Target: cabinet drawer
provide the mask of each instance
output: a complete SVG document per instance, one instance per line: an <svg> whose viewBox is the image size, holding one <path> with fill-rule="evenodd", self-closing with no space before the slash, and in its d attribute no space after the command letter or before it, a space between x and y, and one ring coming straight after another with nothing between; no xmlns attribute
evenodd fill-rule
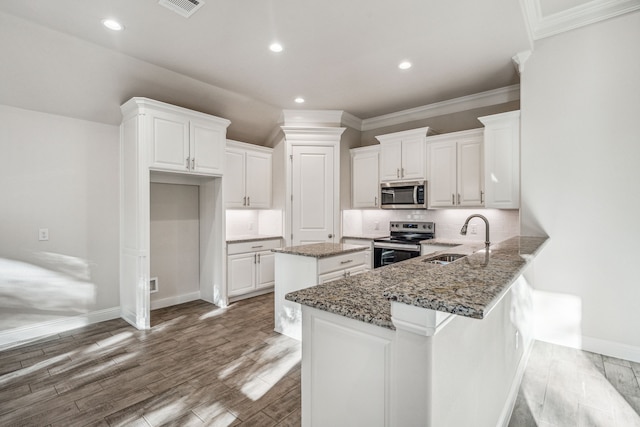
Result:
<svg viewBox="0 0 640 427"><path fill-rule="evenodd" d="M318 259L318 274L322 274L336 270L345 269L364 264L365 262L365 251L352 252L347 254Z"/></svg>
<svg viewBox="0 0 640 427"><path fill-rule="evenodd" d="M227 254L230 255L251 252L256 252L269 250L281 247L281 239L271 239L267 240L253 241L246 242L232 243L228 243Z"/></svg>

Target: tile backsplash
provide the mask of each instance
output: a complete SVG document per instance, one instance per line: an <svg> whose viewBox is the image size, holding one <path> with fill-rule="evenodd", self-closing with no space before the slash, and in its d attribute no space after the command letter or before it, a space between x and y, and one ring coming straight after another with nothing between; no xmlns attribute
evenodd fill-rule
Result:
<svg viewBox="0 0 640 427"><path fill-rule="evenodd" d="M477 234L468 233L466 237L459 234L462 226L469 215L476 213L483 215L488 219L490 226L490 238L492 242L498 242L519 234L520 227L519 218L519 210L479 209L437 209L432 210L343 210L343 235L355 235L384 234L389 231L389 221L433 221L436 225L436 238L456 240L485 241L485 226L483 221L479 219L473 219L469 224L477 224Z"/></svg>

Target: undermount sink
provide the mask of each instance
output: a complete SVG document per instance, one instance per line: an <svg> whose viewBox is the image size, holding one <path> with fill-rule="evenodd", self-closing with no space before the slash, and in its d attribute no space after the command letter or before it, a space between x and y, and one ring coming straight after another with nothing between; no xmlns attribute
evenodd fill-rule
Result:
<svg viewBox="0 0 640 427"><path fill-rule="evenodd" d="M466 256L462 254L441 254L422 260L425 262L433 264L444 265Z"/></svg>

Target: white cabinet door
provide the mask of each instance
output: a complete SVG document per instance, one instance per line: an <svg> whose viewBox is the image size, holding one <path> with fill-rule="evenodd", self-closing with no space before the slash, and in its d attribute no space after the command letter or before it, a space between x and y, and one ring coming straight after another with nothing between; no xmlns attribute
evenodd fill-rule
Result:
<svg viewBox="0 0 640 427"><path fill-rule="evenodd" d="M189 120L179 115L161 112L149 113L151 137L151 167L156 169L173 170L184 172L189 170L190 165L189 142Z"/></svg>
<svg viewBox="0 0 640 427"><path fill-rule="evenodd" d="M245 183L246 187L247 206L254 208L271 208L272 180L272 155L267 153L247 151L245 155L245 159L246 165L245 169L246 173L246 179Z"/></svg>
<svg viewBox="0 0 640 427"><path fill-rule="evenodd" d="M223 168L225 137L226 131L217 126L213 126L203 122L192 120L190 123L190 151L192 171L203 174L222 174Z"/></svg>
<svg viewBox="0 0 640 427"><path fill-rule="evenodd" d="M485 172L484 183L486 191L485 196L485 207L511 209L519 209L520 172L519 168L520 160L520 110L478 118L485 125L484 136L484 166Z"/></svg>
<svg viewBox="0 0 640 427"><path fill-rule="evenodd" d="M256 257L255 253L249 253L247 254L229 255L227 259L227 270L228 296L235 296L252 291L255 287L255 261Z"/></svg>
<svg viewBox="0 0 640 427"><path fill-rule="evenodd" d="M368 146L366 150L358 149L351 150L352 170L352 208L375 208L379 206L379 149L369 149Z"/></svg>
<svg viewBox="0 0 640 427"><path fill-rule="evenodd" d="M412 179L415 180L421 180L425 179L425 165L426 161L425 140L423 136L419 136L417 137L407 138L402 140L402 145L401 156L402 160L401 165L401 179L406 180Z"/></svg>
<svg viewBox="0 0 640 427"><path fill-rule="evenodd" d="M460 206L482 206L483 200L483 152L482 141L476 138L458 141L457 150L457 186L458 190L457 197L457 204Z"/></svg>
<svg viewBox="0 0 640 427"><path fill-rule="evenodd" d="M400 171L402 166L402 140L397 140L395 141L386 141L380 144L380 181L395 181L401 179Z"/></svg>
<svg viewBox="0 0 640 427"><path fill-rule="evenodd" d="M334 147L328 146L292 146L292 173L292 245L296 245L334 241L334 208L339 210L339 206L334 206Z"/></svg>
<svg viewBox="0 0 640 427"><path fill-rule="evenodd" d="M223 179L224 184L225 204L226 208L240 208L246 206L245 185L245 170L244 151L232 149L227 149L225 153L225 169Z"/></svg>
<svg viewBox="0 0 640 427"><path fill-rule="evenodd" d="M344 278L345 278L345 270L339 270L331 272L330 272L319 275L318 276L318 284L321 284L326 283Z"/></svg>
<svg viewBox="0 0 640 427"><path fill-rule="evenodd" d="M346 269L345 272L347 277L352 276L354 276L365 272L368 271L367 265L363 264L363 265L356 266L349 269Z"/></svg>
<svg viewBox="0 0 640 427"><path fill-rule="evenodd" d="M430 176L428 184L429 184L429 205L432 207L450 207L456 205L456 179L457 147L455 141L445 141L429 143L429 170Z"/></svg>
<svg viewBox="0 0 640 427"><path fill-rule="evenodd" d="M268 251L262 251L257 254L257 258L256 285L256 289L259 289L269 287L273 287L275 282L275 253Z"/></svg>

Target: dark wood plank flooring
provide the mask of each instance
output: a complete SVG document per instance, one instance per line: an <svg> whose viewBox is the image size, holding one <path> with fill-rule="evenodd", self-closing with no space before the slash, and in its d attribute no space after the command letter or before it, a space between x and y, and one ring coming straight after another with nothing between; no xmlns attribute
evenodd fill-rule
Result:
<svg viewBox="0 0 640 427"><path fill-rule="evenodd" d="M99 323L40 340L34 343L0 352L0 425L5 426L186 426L197 425L220 426L300 426L301 409L300 396L300 343L273 332L273 293L235 303L223 310L202 300L152 311L152 328L148 331L138 331L120 319Z"/></svg>

